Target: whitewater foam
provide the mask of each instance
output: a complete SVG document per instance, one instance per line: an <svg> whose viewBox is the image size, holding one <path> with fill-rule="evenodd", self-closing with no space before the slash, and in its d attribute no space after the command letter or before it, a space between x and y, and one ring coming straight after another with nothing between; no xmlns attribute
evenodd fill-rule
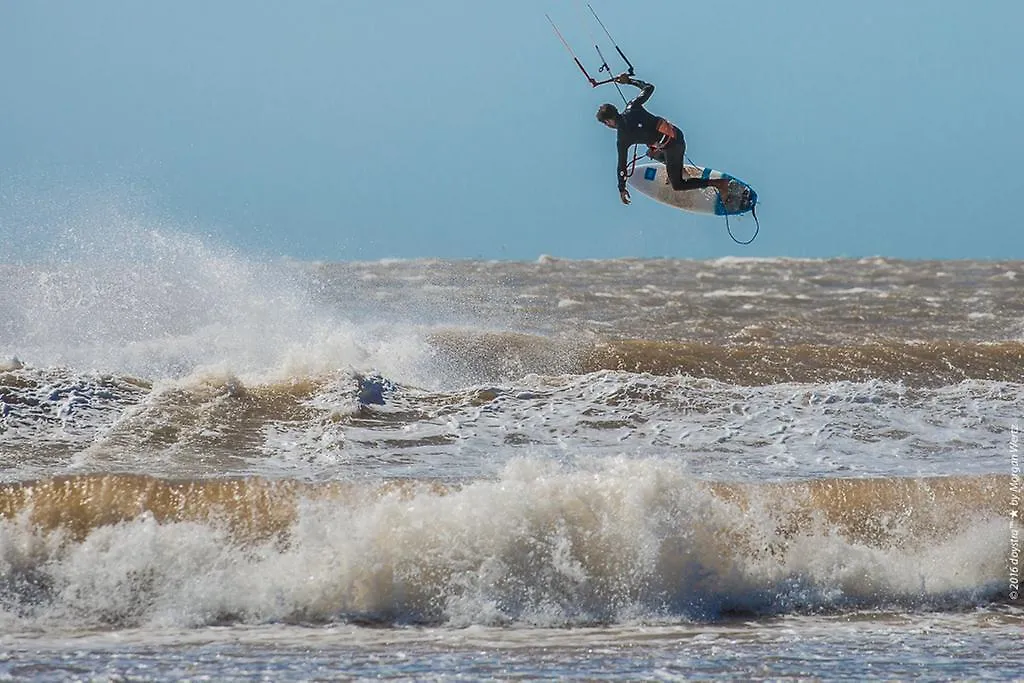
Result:
<svg viewBox="0 0 1024 683"><path fill-rule="evenodd" d="M123 479L82 480L81 502L74 503L75 481L55 485L63 506L47 513L44 489L31 494L34 505L0 523L0 560L6 580L0 598L6 620L21 627L194 626L220 623L315 622L569 625L718 619L732 615L761 615L855 609L964 607L997 598L1002 590L1008 521L1000 517L993 491L1003 490L998 479L835 481L771 487L738 487L697 481L684 469L659 460L595 459L566 468L546 460L520 459L507 465L498 478L450 487L412 483L399 486L326 488L251 482L179 485L163 494L160 482ZM38 519L65 520L75 527L38 525ZM5 493L4 505L15 504L20 488ZM132 507L133 490L146 495Z"/></svg>

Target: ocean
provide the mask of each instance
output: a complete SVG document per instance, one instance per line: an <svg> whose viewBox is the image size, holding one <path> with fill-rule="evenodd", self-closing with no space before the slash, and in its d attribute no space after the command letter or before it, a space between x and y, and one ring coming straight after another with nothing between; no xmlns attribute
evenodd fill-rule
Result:
<svg viewBox="0 0 1024 683"><path fill-rule="evenodd" d="M1024 677L1024 603L1019 596L1021 487L1019 453L1024 406L1024 262L867 259L565 260L544 255L531 262L425 260L331 263L256 260L196 236L135 226L99 241L74 238L45 258L0 266L0 677L42 680L320 680L385 677L410 679L951 678Z"/></svg>

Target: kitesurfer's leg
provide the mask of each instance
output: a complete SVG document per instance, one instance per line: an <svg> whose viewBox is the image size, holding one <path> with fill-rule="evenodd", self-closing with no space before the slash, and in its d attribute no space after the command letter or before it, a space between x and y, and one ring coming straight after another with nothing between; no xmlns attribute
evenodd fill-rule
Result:
<svg viewBox="0 0 1024 683"><path fill-rule="evenodd" d="M722 193L723 197L729 190L729 178L687 178L678 184L672 183L672 189L700 189L704 187L713 187Z"/></svg>
<svg viewBox="0 0 1024 683"><path fill-rule="evenodd" d="M680 131L675 140L670 144L660 150L658 154L661 160L665 163L667 180L674 191L681 191L713 187L719 192L724 202L729 192L729 180L725 178L714 179L702 178L690 178L684 175L685 141Z"/></svg>
<svg viewBox="0 0 1024 683"><path fill-rule="evenodd" d="M664 148L664 156L668 180L674 191L698 189L713 187L721 194L723 198L727 195L729 180L724 178L717 179L697 178L689 178L684 175L685 143L681 135L673 143Z"/></svg>
<svg viewBox="0 0 1024 683"><path fill-rule="evenodd" d="M725 178L712 179L698 178L688 178L678 183L672 182L673 190L688 190L712 187L719 191L724 196L728 191L730 180Z"/></svg>
<svg viewBox="0 0 1024 683"><path fill-rule="evenodd" d="M727 188L728 181L723 179L688 178L684 174L685 143L681 135L663 150L664 161L666 166L667 178L672 187L676 191L714 187L724 193Z"/></svg>
<svg viewBox="0 0 1024 683"><path fill-rule="evenodd" d="M680 137L662 149L662 159L665 164L667 173L667 178L674 190L686 189L683 185L686 179L683 174L683 166L685 154L685 143Z"/></svg>

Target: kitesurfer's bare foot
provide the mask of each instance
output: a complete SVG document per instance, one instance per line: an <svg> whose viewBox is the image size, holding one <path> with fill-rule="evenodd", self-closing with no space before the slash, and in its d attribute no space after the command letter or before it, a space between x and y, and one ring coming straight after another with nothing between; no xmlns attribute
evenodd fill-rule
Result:
<svg viewBox="0 0 1024 683"><path fill-rule="evenodd" d="M725 203L728 197L730 189L730 180L726 178L714 179L710 184L718 191L723 203Z"/></svg>

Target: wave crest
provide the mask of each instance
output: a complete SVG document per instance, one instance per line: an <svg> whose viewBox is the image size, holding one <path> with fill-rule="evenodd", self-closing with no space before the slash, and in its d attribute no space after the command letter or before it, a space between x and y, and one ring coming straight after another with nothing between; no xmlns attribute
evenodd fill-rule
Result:
<svg viewBox="0 0 1024 683"><path fill-rule="evenodd" d="M1011 521L1005 517L1007 476L834 480L759 485L695 481L686 471L663 461L618 459L571 470L530 459L512 462L498 479L449 484L427 481L313 483L258 479L172 481L121 474L58 478L0 486L0 558L4 571L0 599L7 619L131 624L347 620L392 623L570 624L719 619L723 617L902 605L944 609L1004 599Z"/></svg>

